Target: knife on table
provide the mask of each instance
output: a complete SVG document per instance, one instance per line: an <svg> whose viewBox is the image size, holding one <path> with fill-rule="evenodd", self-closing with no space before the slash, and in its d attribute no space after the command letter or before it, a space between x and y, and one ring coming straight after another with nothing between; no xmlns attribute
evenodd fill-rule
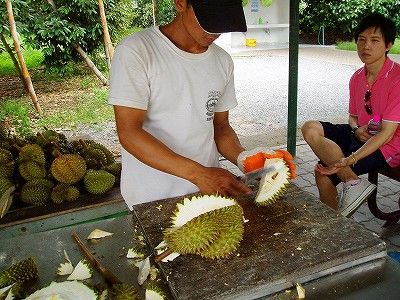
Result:
<svg viewBox="0 0 400 300"><path fill-rule="evenodd" d="M266 174L277 170L275 166L273 165L271 166L269 166L254 170L250 172L243 174L237 178L246 184L254 183L256 180L261 178Z"/></svg>

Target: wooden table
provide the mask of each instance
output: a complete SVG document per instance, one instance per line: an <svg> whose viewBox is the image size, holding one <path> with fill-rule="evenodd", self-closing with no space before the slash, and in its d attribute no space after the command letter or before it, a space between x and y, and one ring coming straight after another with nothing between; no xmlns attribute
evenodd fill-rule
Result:
<svg viewBox="0 0 400 300"><path fill-rule="evenodd" d="M175 299L247 299L263 298L290 288L297 282L304 284L340 271L347 270L386 257L386 247L384 242L355 222L342 216L319 202L311 195L292 184L283 198L271 206L265 207L256 207L253 202L254 194L246 198L237 199L244 209L244 217L250 221L245 224L244 237L236 253L225 259L209 260L193 255L183 255L171 262L159 264L167 280ZM180 198L173 198L134 206L134 212L152 249L163 240L162 230L170 225L170 216Z"/></svg>

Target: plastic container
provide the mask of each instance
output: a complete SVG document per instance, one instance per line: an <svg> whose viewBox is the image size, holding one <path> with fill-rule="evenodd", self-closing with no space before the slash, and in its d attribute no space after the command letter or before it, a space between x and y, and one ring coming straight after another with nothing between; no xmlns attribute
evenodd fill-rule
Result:
<svg viewBox="0 0 400 300"><path fill-rule="evenodd" d="M381 117L378 115L374 115L372 119L368 122L368 126L367 130L370 135L374 135L378 133L380 131L381 127Z"/></svg>
<svg viewBox="0 0 400 300"><path fill-rule="evenodd" d="M252 38L247 38L246 41L246 46L249 47L256 47L256 39Z"/></svg>

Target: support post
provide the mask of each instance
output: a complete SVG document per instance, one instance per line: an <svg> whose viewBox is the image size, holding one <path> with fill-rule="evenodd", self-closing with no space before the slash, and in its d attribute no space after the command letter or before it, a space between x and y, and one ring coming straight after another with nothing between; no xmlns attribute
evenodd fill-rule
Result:
<svg viewBox="0 0 400 300"><path fill-rule="evenodd" d="M298 68L299 36L299 0L290 0L290 13L289 36L289 72L288 95L288 115L287 138L287 148L290 153L294 156L296 156L296 145L297 123L297 106L298 84Z"/></svg>

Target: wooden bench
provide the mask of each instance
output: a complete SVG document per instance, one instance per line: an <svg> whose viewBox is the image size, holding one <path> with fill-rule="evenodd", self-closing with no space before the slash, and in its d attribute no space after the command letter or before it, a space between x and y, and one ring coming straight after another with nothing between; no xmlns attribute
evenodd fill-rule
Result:
<svg viewBox="0 0 400 300"><path fill-rule="evenodd" d="M378 208L377 201L377 190L375 190L373 194L369 197L368 202L368 206L372 214L376 217L387 222L382 226L387 227L396 224L400 219L400 209L394 211L388 212L384 212ZM378 184L378 179L379 173L390 178L397 181L400 181L400 167L391 169L386 169L374 172L370 172L368 175L368 179L371 183ZM400 206L400 198L399 200L399 208Z"/></svg>

